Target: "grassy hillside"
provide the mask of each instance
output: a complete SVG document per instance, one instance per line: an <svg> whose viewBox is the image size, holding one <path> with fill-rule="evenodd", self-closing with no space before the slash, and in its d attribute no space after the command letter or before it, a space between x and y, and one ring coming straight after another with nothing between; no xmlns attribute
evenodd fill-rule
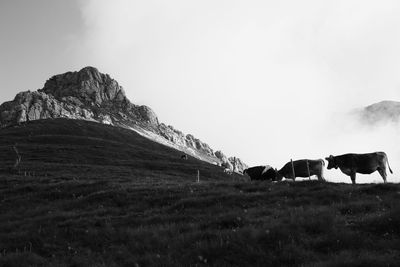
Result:
<svg viewBox="0 0 400 267"><path fill-rule="evenodd" d="M186 161L179 158L182 153L150 141L130 131L94 123L69 120L49 120L33 122L0 130L0 266L234 266L398 266L400 261L400 186L396 184L358 185L323 183L315 181L271 183L267 182L250 182L240 176L224 174L221 168L190 158ZM14 143L22 156L20 173L10 173L9 169L15 162ZM199 169L201 182L196 184L197 171Z"/></svg>

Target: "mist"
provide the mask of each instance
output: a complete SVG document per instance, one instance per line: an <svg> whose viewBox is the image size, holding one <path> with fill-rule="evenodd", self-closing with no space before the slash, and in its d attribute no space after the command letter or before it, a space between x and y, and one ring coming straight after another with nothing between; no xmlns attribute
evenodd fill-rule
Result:
<svg viewBox="0 0 400 267"><path fill-rule="evenodd" d="M350 112L333 115L332 122L326 129L330 132L323 141L328 144L329 153L324 157L328 157L330 154L337 155L348 153L366 153L382 151L387 154L390 166L394 173L392 175L387 167L388 182L399 182L400 180L398 175L399 171L400 150L397 145L400 141L400 124L388 121L375 124L369 124L362 121L356 113ZM342 173L339 169L326 170L326 176L329 181L350 183L350 178ZM357 183L381 183L383 180L377 171L370 175L357 174Z"/></svg>
<svg viewBox="0 0 400 267"><path fill-rule="evenodd" d="M384 151L388 154L390 164L395 173L399 168L400 151L396 148L399 138L397 125L382 125L375 127L364 125L348 113L352 110L386 99L395 100L400 99L400 80L397 71L400 67L400 4L395 1L278 1L159 1L92 1L78 1L85 27L78 43L75 39L73 50L76 58L82 58L82 64L97 66L100 71L109 73L124 87L129 99L136 104L144 104L153 108L161 121L170 124L186 133L191 133L217 150L221 150L229 156L238 156L250 165L270 165L279 168L292 158L324 158L330 155ZM350 178L344 175L338 170L329 170L325 175L329 181L350 182ZM382 182L379 174L369 175L358 175L357 182ZM396 181L396 175L389 175L388 181Z"/></svg>

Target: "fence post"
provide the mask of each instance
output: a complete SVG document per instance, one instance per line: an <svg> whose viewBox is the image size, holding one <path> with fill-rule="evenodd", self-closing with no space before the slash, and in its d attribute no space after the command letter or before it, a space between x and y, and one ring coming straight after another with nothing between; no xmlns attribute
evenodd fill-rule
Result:
<svg viewBox="0 0 400 267"><path fill-rule="evenodd" d="M309 163L308 160L306 160L307 168L309 180L311 180L310 175Z"/></svg>
<svg viewBox="0 0 400 267"><path fill-rule="evenodd" d="M18 166L19 166L22 159L21 155L20 155L16 146L16 143L13 147L13 149L16 154L16 160L14 165L13 168L16 169L18 168L19 170Z"/></svg>
<svg viewBox="0 0 400 267"><path fill-rule="evenodd" d="M197 183L201 182L200 181L200 173L198 169L197 171Z"/></svg>
<svg viewBox="0 0 400 267"><path fill-rule="evenodd" d="M294 182L295 178L295 172L294 165L292 159L289 161L291 161L292 173L293 176L292 177Z"/></svg>

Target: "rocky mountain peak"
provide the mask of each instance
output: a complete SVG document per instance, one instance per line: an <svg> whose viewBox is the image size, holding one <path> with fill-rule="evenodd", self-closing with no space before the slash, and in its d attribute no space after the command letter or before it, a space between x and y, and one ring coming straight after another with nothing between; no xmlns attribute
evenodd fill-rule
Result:
<svg viewBox="0 0 400 267"><path fill-rule="evenodd" d="M400 102L394 101L389 101L385 100L368 106L362 109L359 114L360 114L361 120L367 123L372 124L389 121L394 122L400 122Z"/></svg>
<svg viewBox="0 0 400 267"><path fill-rule="evenodd" d="M131 129L155 141L175 148L202 160L227 167L237 171L241 171L247 166L235 158L228 158L224 155L216 153L205 143L189 134L186 135L172 127L159 122L156 113L149 107L143 105L139 106L132 103L128 100L122 87L107 74L103 74L93 67L86 67L78 71L55 75L46 81L43 88L33 92L29 91L18 93L13 101L6 102L0 105L0 127L16 124L23 122L42 119L65 118L95 121Z"/></svg>
<svg viewBox="0 0 400 267"><path fill-rule="evenodd" d="M122 102L128 102L123 88L118 83L107 74L103 74L93 67L86 67L77 72L69 72L51 77L45 84L43 89L39 90L40 91L53 96L58 100L63 100L63 98L74 97L80 100L83 104L100 106L105 102L111 101Z"/></svg>

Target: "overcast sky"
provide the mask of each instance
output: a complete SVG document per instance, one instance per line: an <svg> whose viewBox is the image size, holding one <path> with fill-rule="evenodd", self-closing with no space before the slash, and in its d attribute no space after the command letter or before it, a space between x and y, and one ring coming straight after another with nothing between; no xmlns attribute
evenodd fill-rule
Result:
<svg viewBox="0 0 400 267"><path fill-rule="evenodd" d="M382 150L387 152L393 168L400 174L399 127L385 126L373 128L362 127L344 116L350 110L384 100L400 100L400 1L337 0L331 1L305 1L205 0L199 1L179 0L155 1L115 0L111 1L93 0L0 0L0 102L11 100L19 91L38 90L52 75L80 69L85 66L93 66L115 78L124 88L132 103L148 105L158 114L160 121L170 124L186 133L190 133L229 155L236 155L251 165L272 165L279 168L291 158L318 158L350 152L369 152ZM326 175L330 180L351 181L338 171L328 171ZM358 179L382 181L377 175ZM389 176L389 181L396 176Z"/></svg>

